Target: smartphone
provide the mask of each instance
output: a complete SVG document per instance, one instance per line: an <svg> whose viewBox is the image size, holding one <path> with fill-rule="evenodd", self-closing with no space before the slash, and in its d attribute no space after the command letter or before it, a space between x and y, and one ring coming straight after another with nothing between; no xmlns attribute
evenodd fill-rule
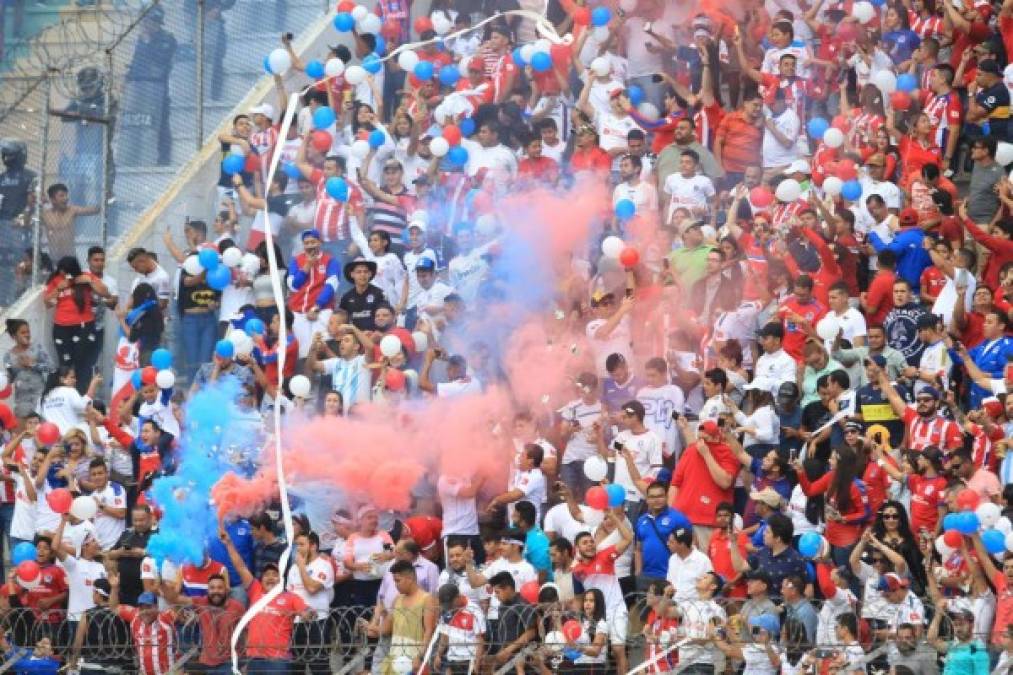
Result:
<svg viewBox="0 0 1013 675"><path fill-rule="evenodd" d="M678 421L680 417L680 413L678 411L674 411L671 413L671 417L673 421Z"/></svg>
<svg viewBox="0 0 1013 675"><path fill-rule="evenodd" d="M657 84L658 83L662 83L664 80L663 76L659 74L655 74L653 75L652 76L652 82Z"/></svg>
<svg viewBox="0 0 1013 675"><path fill-rule="evenodd" d="M614 440L611 446L613 450L618 451L622 451L624 447L623 444L616 440L615 442Z"/></svg>
<svg viewBox="0 0 1013 675"><path fill-rule="evenodd" d="M294 39L294 35L292 32L288 32L284 34L287 41L291 41Z"/></svg>

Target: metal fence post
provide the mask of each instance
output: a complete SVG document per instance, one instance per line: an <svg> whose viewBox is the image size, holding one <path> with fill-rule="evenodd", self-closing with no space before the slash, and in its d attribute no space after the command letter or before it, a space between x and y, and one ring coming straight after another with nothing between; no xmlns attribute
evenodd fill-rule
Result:
<svg viewBox="0 0 1013 675"><path fill-rule="evenodd" d="M113 143L117 109L113 72L114 64L112 50L106 50L108 81L106 95L105 115L106 120L103 129L102 168L103 172L100 209L101 229L101 246L108 249L109 225L109 207L112 201L115 172L113 164L114 160Z"/></svg>
<svg viewBox="0 0 1013 675"><path fill-rule="evenodd" d="M205 46L205 13L206 7L205 0L197 0L197 24L195 34L196 84L197 88L196 107L195 113L196 119L196 150L200 150L203 146L204 134L204 106L205 72L204 58Z"/></svg>
<svg viewBox="0 0 1013 675"><path fill-rule="evenodd" d="M43 117L42 142L40 167L36 189L35 215L33 219L33 245L31 286L36 288L41 282L41 236L43 201L46 180L50 138L50 116L49 112L52 106L52 83L51 78L55 71L47 68L45 75L44 85L45 97L44 106L40 113Z"/></svg>

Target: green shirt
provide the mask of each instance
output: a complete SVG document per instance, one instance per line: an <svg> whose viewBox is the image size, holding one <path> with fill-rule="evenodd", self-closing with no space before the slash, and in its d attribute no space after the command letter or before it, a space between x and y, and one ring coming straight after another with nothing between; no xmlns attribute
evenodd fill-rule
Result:
<svg viewBox="0 0 1013 675"><path fill-rule="evenodd" d="M669 261L673 275L684 290L689 291L695 283L705 276L706 270L707 257L713 247L702 244L694 249L683 248L678 249L669 254Z"/></svg>

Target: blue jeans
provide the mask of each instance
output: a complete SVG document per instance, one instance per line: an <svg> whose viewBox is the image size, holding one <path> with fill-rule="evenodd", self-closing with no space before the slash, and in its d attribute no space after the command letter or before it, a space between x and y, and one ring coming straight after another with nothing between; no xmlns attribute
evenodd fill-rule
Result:
<svg viewBox="0 0 1013 675"><path fill-rule="evenodd" d="M584 461L579 460L569 463L565 463L560 466L559 473L560 480L569 487L573 494L578 500L582 500L587 491L593 485L584 472Z"/></svg>
<svg viewBox="0 0 1013 675"><path fill-rule="evenodd" d="M271 675L275 674L284 675L288 675L290 668L290 662L287 660L282 660L260 659L249 659L247 671L248 675Z"/></svg>
<svg viewBox="0 0 1013 675"><path fill-rule="evenodd" d="M182 314L180 337L182 343L187 381L192 382L195 374L200 365L211 358L217 337L217 318L214 312Z"/></svg>
<svg viewBox="0 0 1013 675"><path fill-rule="evenodd" d="M16 544L16 540L10 537L10 531L14 510L14 503L9 504L0 504L0 576L6 577L3 566L4 554L4 546L9 546L8 550L13 552L13 548ZM9 540L9 544L5 544L5 540Z"/></svg>

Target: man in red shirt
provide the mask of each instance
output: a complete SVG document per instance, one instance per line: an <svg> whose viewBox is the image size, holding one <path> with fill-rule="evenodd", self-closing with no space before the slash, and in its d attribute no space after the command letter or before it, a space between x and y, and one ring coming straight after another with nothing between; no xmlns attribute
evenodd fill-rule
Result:
<svg viewBox="0 0 1013 675"><path fill-rule="evenodd" d="M607 176L611 168L612 161L607 152L599 146L597 132L591 124L583 124L576 129L576 148L570 158L570 170L575 174L586 172L596 173L603 178Z"/></svg>
<svg viewBox="0 0 1013 675"><path fill-rule="evenodd" d="M921 451L930 446L938 447L949 453L963 446L963 435L957 423L939 415L940 392L934 386L925 386L917 393L915 406L911 407L904 401L891 384L885 370L880 369L880 386L886 395L895 414L904 421L906 429L905 435L907 448L914 451Z"/></svg>
<svg viewBox="0 0 1013 675"><path fill-rule="evenodd" d="M110 575L110 583L112 590L110 596L110 608L119 618L128 623L132 641L136 650L140 675L161 675L169 672L175 656L175 624L176 615L173 610L158 611L157 596L151 592L145 592L138 596L137 606L120 605L118 601L119 581L118 574Z"/></svg>
<svg viewBox="0 0 1013 675"><path fill-rule="evenodd" d="M315 621L316 613L298 595L283 590L261 611L253 617L248 626L246 648L250 672L285 672L284 668L291 660L290 645L295 619L301 616L303 621ZM224 527L220 525L218 536L228 553L230 559L242 582L243 588L247 590L251 606L274 589L282 580L277 564L268 563L263 567L260 579L255 579L238 552Z"/></svg>
<svg viewBox="0 0 1013 675"><path fill-rule="evenodd" d="M677 423L687 443L676 467L669 493L669 500L673 507L687 516L692 524L700 550L708 550L712 531L716 523L716 509L721 502L733 502L733 490L735 479L741 467L739 461L728 446L721 439L721 429L714 420L706 420L701 423L695 436L689 428L684 417L680 417Z"/></svg>
<svg viewBox="0 0 1013 675"><path fill-rule="evenodd" d="M518 179L526 186L538 186L553 187L557 184L559 177L559 167L554 159L542 155L542 137L536 133L526 139L524 146L526 157L518 162Z"/></svg>
<svg viewBox="0 0 1013 675"><path fill-rule="evenodd" d="M893 286L896 279L894 268L896 256L892 251L884 250L878 254L877 259L879 268L867 291L861 294L860 299L861 307L866 315L868 325L882 325L887 315L893 307Z"/></svg>
<svg viewBox="0 0 1013 675"><path fill-rule="evenodd" d="M37 621L55 629L61 623L69 594L69 588L66 575L62 567L55 564L51 538L47 536L37 535L35 541L37 552L37 562L40 568L39 584L30 590L23 589L14 578L16 569L11 570L6 587L8 598L11 605L31 608L34 612Z"/></svg>
<svg viewBox="0 0 1013 675"><path fill-rule="evenodd" d="M813 297L814 282L808 274L801 274L795 280L793 286L793 295L781 303L778 312L782 319L785 335L782 344L783 349L800 363L803 357L802 351L806 340L806 336L812 333L816 324L827 313L827 309Z"/></svg>
<svg viewBox="0 0 1013 675"><path fill-rule="evenodd" d="M203 597L191 597L181 596L174 599L174 603L186 604L194 607L199 621L202 647L198 661L209 668L217 668L228 664L230 660L230 648L232 632L244 613L244 606L238 601L229 597L229 584L224 576L216 574L209 578L207 584L207 595Z"/></svg>

